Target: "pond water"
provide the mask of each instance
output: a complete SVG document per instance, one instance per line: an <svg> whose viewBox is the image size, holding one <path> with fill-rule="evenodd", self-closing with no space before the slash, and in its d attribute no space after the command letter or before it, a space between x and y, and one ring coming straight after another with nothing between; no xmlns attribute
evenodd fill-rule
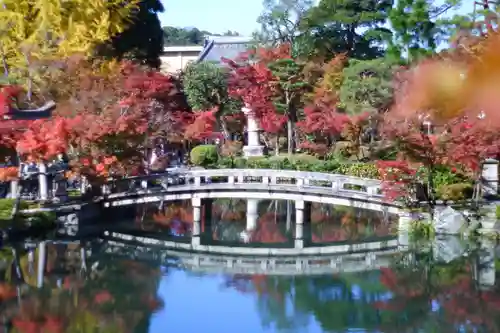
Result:
<svg viewBox="0 0 500 333"><path fill-rule="evenodd" d="M96 332L100 333L151 332L238 332L245 333L276 332L500 332L500 291L496 270L496 245L488 241L468 242L450 237L424 242L415 242L388 257L379 268L354 272L310 274L305 267L297 268L293 273L274 275L272 270L258 274L231 273L214 270L194 269L186 264L189 253L178 256L166 249L117 241L95 236L82 239L65 240L48 234L45 239L4 244L0 253L0 312L4 332ZM210 216L204 215L212 235L206 241L245 246L282 246L289 238L290 203L259 201L257 222L246 239L239 236L247 229L247 201L229 200L211 203ZM318 244L394 237L391 217L359 210L318 205L311 208L311 229L318 234ZM162 207L150 206L135 207L135 217L118 224L117 230L135 225L135 231L166 236L183 241L190 232L190 208L187 202L174 202ZM277 224L274 229L264 224ZM315 231L315 223L323 226ZM252 213L256 207L250 203Z"/></svg>
<svg viewBox="0 0 500 333"><path fill-rule="evenodd" d="M242 246L293 247L296 217L295 201L221 198L209 200L201 200L201 221L202 243L209 245ZM347 242L359 242L389 238L397 228L397 216L372 210L318 203L311 203L308 212L304 214L304 223L308 246L326 245ZM187 241L191 235L193 223L193 209L191 200L169 202L164 204L148 204L135 206L134 212L126 212L127 216L109 227L114 230L124 230L136 233L140 230L143 234L152 234L158 237L180 241Z"/></svg>

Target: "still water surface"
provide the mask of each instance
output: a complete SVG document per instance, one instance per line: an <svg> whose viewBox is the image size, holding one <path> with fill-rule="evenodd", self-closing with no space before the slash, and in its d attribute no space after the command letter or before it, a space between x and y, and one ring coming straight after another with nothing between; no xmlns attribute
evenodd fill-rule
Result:
<svg viewBox="0 0 500 333"><path fill-rule="evenodd" d="M369 271L312 276L296 274L289 276L216 274L190 271L164 250L154 249L139 252L134 244L119 246L103 238L95 237L74 241L62 241L52 238L42 243L36 240L4 245L1 252L0 277L0 310L5 332L121 333L128 332L220 332L224 333L295 332L500 332L500 292L496 278L496 262L492 244L467 243L455 238L448 238L430 243L420 242L409 249L393 255L386 267ZM250 246L255 243L278 244L287 240L287 216L291 214L286 202L260 202L257 226L243 241L239 235L247 229L246 203L228 200L222 204L212 203L209 227L213 239ZM311 228L321 244L342 241L359 241L391 236L391 220L376 214L357 210L319 205L312 210ZM180 239L189 232L189 203L179 202L160 207L138 207L136 219L129 219L138 231L169 233ZM40 245L45 243L46 263L42 274L38 274ZM260 236L254 237L254 231L265 230Z"/></svg>

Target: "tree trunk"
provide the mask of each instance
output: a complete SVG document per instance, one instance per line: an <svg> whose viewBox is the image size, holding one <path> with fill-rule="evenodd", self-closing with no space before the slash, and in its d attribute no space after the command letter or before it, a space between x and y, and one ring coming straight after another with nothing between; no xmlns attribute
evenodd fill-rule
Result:
<svg viewBox="0 0 500 333"><path fill-rule="evenodd" d="M293 126L293 122L291 118L289 117L287 121L287 140L288 146L287 150L289 155L293 154L294 149L293 140L293 132L294 134Z"/></svg>
<svg viewBox="0 0 500 333"><path fill-rule="evenodd" d="M277 156L279 155L280 145L279 141L280 137L278 133L276 137L275 150L275 155Z"/></svg>

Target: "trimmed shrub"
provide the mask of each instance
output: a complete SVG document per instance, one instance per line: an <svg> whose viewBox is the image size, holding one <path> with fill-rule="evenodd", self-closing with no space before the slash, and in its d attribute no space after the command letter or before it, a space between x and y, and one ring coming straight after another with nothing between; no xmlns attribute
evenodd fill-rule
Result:
<svg viewBox="0 0 500 333"><path fill-rule="evenodd" d="M204 167L215 166L217 163L219 158L216 145L200 145L193 148L190 153L190 160L193 165L198 166Z"/></svg>

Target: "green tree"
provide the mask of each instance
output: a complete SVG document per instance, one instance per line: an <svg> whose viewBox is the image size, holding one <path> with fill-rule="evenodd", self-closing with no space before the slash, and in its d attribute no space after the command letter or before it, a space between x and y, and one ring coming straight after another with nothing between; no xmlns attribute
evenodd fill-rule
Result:
<svg viewBox="0 0 500 333"><path fill-rule="evenodd" d="M441 42L446 42L459 30L468 25L466 16L460 15L456 15L452 17L447 17L446 14L451 10L459 7L461 0L447 0L443 3L439 5L434 1L428 0L399 0L394 8L390 12L389 19L393 32L392 38L388 41L387 56L391 59L410 63L435 53L437 48Z"/></svg>
<svg viewBox="0 0 500 333"><path fill-rule="evenodd" d="M230 139L230 131L226 121L225 116L241 110L241 106L233 99L228 95L228 71L224 68L210 62L200 62L198 63L192 63L187 66L182 75L182 82L188 102L191 108L196 111L203 111L215 108L217 109L216 118L218 123L218 127L222 130L226 139Z"/></svg>
<svg viewBox="0 0 500 333"><path fill-rule="evenodd" d="M207 35L210 35L210 33L206 31L201 31L196 28L190 29L186 29L178 28L170 26L165 26L167 27L163 27L164 35L164 41L165 45L181 46L188 45L202 45L204 40Z"/></svg>
<svg viewBox="0 0 500 333"><path fill-rule="evenodd" d="M167 46L178 46L199 45L203 45L206 37L211 36L237 36L241 35L238 32L229 30L221 34L213 33L204 30L200 30L196 28L178 28L170 26L165 26L167 27L163 27L164 35L164 44Z"/></svg>
<svg viewBox="0 0 500 333"><path fill-rule="evenodd" d="M303 105L302 97L305 89L309 85L305 80L303 76L303 65L293 59L279 59L279 60L269 63L268 67L271 71L276 79L276 81L271 83L277 88L277 97L274 103L278 111L283 112L287 117L287 126L288 154L292 154L294 151L294 144L295 124L298 119L298 113Z"/></svg>
<svg viewBox="0 0 500 333"><path fill-rule="evenodd" d="M112 40L103 47L103 53L114 58L127 58L147 65L156 68L160 66L161 62L159 57L163 51L164 42L163 33L158 14L165 10L160 0L141 0L126 30L112 38Z"/></svg>
<svg viewBox="0 0 500 333"><path fill-rule="evenodd" d="M383 110L391 104L393 92L393 84L392 79L396 63L384 58L369 60L361 60L351 59L348 66L343 69L343 81L340 90L340 98L341 106L348 114L357 114L365 111L374 112Z"/></svg>
<svg viewBox="0 0 500 333"><path fill-rule="evenodd" d="M313 1L309 0L264 0L263 5L263 10L257 20L261 27L258 31L254 33L254 39L259 43L268 46L275 46L286 43L290 44L292 48L292 53L295 57L302 56L309 56L314 53L313 43L310 35L308 31L300 31L303 19L307 12L312 7Z"/></svg>
<svg viewBox="0 0 500 333"><path fill-rule="evenodd" d="M307 30L314 35L315 47L319 53L328 56L344 52L349 58L364 59L373 59L383 55L384 51L382 42L388 39L391 34L390 30L382 26L386 21L393 4L394 0L321 0L318 5L309 10L302 24L302 29Z"/></svg>

